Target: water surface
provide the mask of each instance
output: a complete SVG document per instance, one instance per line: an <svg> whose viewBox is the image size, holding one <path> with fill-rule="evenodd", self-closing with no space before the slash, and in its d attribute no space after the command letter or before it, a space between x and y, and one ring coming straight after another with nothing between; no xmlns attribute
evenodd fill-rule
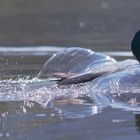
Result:
<svg viewBox="0 0 140 140"><path fill-rule="evenodd" d="M23 49L17 49L13 48L13 50L4 50L4 47L1 51L1 77L0 84L1 82L0 93L0 138L4 140L8 139L13 140L23 140L54 139L52 140L59 139L94 139L109 139L113 140L120 139L139 139L140 127L140 119L139 110L127 110L123 108L113 108L110 106L105 107L99 104L90 99L85 96L90 86L88 83L80 87L76 86L59 88L60 87L54 87L54 90L49 90L46 86L46 82L37 80L35 78L43 64L53 53L57 51L51 47L51 50L48 46L44 51L44 47L40 48L40 51L36 50L30 52L30 48ZM47 102L50 97L57 97L57 95L61 96L64 98L68 97L73 98L78 98L86 100L86 103L81 103L75 104L59 102ZM120 59L124 59L132 57L131 53L125 52L126 55L120 57L122 54L122 52L106 52L114 56L114 55ZM30 88L26 88L31 84ZM16 54L18 50L19 55Z"/></svg>

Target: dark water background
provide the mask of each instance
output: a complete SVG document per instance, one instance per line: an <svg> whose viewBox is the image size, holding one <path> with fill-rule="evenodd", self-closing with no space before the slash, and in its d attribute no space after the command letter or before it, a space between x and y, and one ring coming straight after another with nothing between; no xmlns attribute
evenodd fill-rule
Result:
<svg viewBox="0 0 140 140"><path fill-rule="evenodd" d="M32 51L37 46L56 46L63 47L78 46L92 49L96 51L104 52L113 51L130 51L130 46L131 40L134 34L140 27L140 19L139 15L140 11L140 0L0 0L0 45L5 48L13 46L22 47L32 46ZM104 139L111 140L129 139L128 140L140 138L140 116L138 112L130 112L119 109L105 108L102 112L98 111L92 105L57 105L52 108L45 108L36 103L27 103L15 101L11 102L0 101L0 140L79 140L94 140L92 139L100 140ZM37 74L44 63L57 49L52 50L48 52L47 50L42 54L35 55L27 52L23 53L16 52L14 48L14 52L6 53L0 49L0 74L2 78L29 76L34 76ZM119 60L129 58L125 56L114 56Z"/></svg>

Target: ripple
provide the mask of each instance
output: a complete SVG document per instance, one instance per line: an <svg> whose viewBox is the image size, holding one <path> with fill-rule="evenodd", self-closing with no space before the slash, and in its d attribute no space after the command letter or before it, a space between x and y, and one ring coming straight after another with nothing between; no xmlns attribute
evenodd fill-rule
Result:
<svg viewBox="0 0 140 140"><path fill-rule="evenodd" d="M26 56L31 55L35 56L37 55L41 55L43 56L50 53L52 54L60 50L62 50L62 49L61 47L49 46L31 46L29 47L1 47L0 50L0 55L4 55L9 56L7 55L14 56L18 56L22 55Z"/></svg>

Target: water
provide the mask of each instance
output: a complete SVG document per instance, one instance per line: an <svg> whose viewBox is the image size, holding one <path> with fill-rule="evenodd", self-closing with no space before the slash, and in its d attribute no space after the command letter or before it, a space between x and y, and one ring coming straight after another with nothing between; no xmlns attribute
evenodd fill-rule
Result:
<svg viewBox="0 0 140 140"><path fill-rule="evenodd" d="M135 106L133 108L133 105L129 108L128 104L122 104L118 102L115 104L109 106L105 105L106 101L103 97L103 102L97 103L96 98L90 98L93 96L87 96L87 94L93 92L88 90L91 89L92 84L86 83L81 85L63 86L59 87L55 85L55 82L51 83L46 80L40 80L36 78L36 76L41 68L45 60L49 58L57 50L47 47L44 51L44 47L40 47L40 51L36 50L30 52L30 48L19 49L11 48L13 50L1 50L2 69L1 71L3 74L0 81L1 84L0 91L0 138L4 140L8 139L13 140L23 140L54 139L94 139L92 138L101 139L125 139L123 138L132 139L139 139L140 128L139 121L140 123L139 107ZM120 52L107 52L113 56L118 54L118 58L122 53ZM131 53L126 52L127 56L121 56L127 59L132 57ZM18 60L18 63L15 63L15 60ZM66 100L57 100L61 98ZM72 99L78 97L79 98L74 100ZM66 98L71 98L68 100L64 99Z"/></svg>
<svg viewBox="0 0 140 140"><path fill-rule="evenodd" d="M139 15L140 11L140 1L136 0L70 0L72 1L64 0L55 1L53 0L31 0L27 2L24 0L0 0L0 7L0 78L0 140L50 140L67 140L71 139L76 140L78 139L83 140L87 139L90 140L96 139L97 140L107 139L112 140L128 139L128 140L140 138L140 116L139 107L133 106L133 103L128 106L127 102L124 104L117 102L109 106L104 104L97 104L96 99L87 97L86 94L90 88L90 84L89 83L82 86L62 87L53 87L53 90L46 88L46 84L51 87L48 81L37 80L36 77L46 60L55 52L61 49L61 46L68 47L78 46L88 48L111 55L118 60L123 60L129 58L133 58L130 48L131 40L135 32L139 29L140 21ZM61 95L61 98L70 97L71 100L57 100L54 102L50 100L60 98L56 95ZM107 103L108 99L101 95L103 103ZM114 86L118 85L117 81L114 81ZM59 46L60 48L57 47L53 48L50 46ZM117 90L117 88L113 88L113 92ZM74 96L79 99L73 100Z"/></svg>

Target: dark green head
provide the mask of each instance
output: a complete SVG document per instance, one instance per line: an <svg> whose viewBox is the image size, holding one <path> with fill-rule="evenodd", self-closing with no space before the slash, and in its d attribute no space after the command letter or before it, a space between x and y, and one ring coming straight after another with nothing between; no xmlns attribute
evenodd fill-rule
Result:
<svg viewBox="0 0 140 140"><path fill-rule="evenodd" d="M131 44L131 49L134 55L139 62L140 62L140 30L137 32L136 33L134 37Z"/></svg>

